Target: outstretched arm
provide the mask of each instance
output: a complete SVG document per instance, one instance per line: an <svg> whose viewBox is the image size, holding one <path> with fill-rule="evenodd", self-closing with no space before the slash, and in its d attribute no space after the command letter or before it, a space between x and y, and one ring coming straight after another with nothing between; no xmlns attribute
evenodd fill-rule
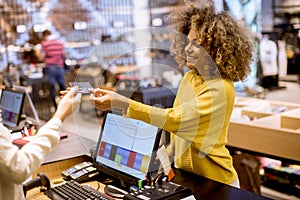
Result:
<svg viewBox="0 0 300 200"><path fill-rule="evenodd" d="M25 145L20 149L15 145L11 141L10 134L8 130L2 125L0 125L0 144L0 155L1 159L0 164L0 177L11 181L15 183L21 183L27 179L33 172L37 170L44 161L47 155L55 148L58 143L60 139L59 135L62 125L63 120L79 107L80 99L81 99L80 94L77 94L77 88L73 88L68 93L67 91L65 95L58 104L58 108L56 112L52 118L46 124L41 127L36 135L30 142Z"/></svg>
<svg viewBox="0 0 300 200"><path fill-rule="evenodd" d="M58 105L58 107L53 117L53 118L57 118L61 120L62 121L64 121L66 117L72 114L73 112L78 110L81 99L81 94L77 93L78 91L78 87L74 87L69 90L70 91L65 91L63 96L60 101Z"/></svg>
<svg viewBox="0 0 300 200"><path fill-rule="evenodd" d="M130 99L117 93L113 91L101 89L98 88L93 90L91 95L90 98L90 102L97 108L98 108L103 111L114 109L119 109L123 111L124 112L126 112L128 108Z"/></svg>

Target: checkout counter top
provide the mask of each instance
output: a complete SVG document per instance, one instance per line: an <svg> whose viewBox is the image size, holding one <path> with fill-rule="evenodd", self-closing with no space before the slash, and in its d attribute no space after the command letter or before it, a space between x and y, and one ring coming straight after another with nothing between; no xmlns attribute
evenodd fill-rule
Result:
<svg viewBox="0 0 300 200"><path fill-rule="evenodd" d="M239 199L248 200L260 200L269 199L259 195L240 189L218 182L178 169L174 169L175 173L175 177L173 182L191 189L193 194L196 199L203 199L234 200ZM88 140L73 134L69 134L69 137L64 139L60 142L55 150L47 157L46 161L36 173L42 172L46 174L49 178L51 182L61 177L60 173L64 170L75 164L77 164L85 160L91 160L88 150L87 151L86 146L92 147L97 144L93 141ZM49 199L42 193L38 189L31 191L30 190L26 199L30 200L35 199ZM94 184L97 185L100 183Z"/></svg>

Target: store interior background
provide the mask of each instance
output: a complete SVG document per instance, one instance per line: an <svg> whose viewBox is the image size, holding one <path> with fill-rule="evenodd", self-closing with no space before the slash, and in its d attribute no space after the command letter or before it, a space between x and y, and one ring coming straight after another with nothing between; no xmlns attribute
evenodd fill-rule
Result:
<svg viewBox="0 0 300 200"><path fill-rule="evenodd" d="M177 66L169 49L170 44L169 35L171 30L167 29L167 21L165 17L172 9L180 9L185 0L71 0L0 0L0 70L4 87L12 87L16 84L30 88L32 100L41 119L47 121L54 112L49 95L49 86L42 73L44 65L42 61L37 60L34 53L39 47L41 36L41 32L47 28L64 42L67 52L65 78L66 76L66 87L70 81L89 81L93 87L103 87L118 90L129 88L133 89L145 84L149 87L154 87L159 84L175 88L182 72ZM263 77L259 67L259 58L252 66L252 72L245 82L236 83L236 90L238 95L242 96L287 102L300 103L300 89L299 85L300 61L300 0L215 0L216 8L221 9L229 9L237 18L245 20L259 44L262 35L268 35L272 41L284 40L286 45L287 67L284 73ZM83 138L97 141L100 131L103 113L93 108L88 101L88 95L85 95L78 113L64 122L64 129L78 134ZM87 151L91 148L86 146Z"/></svg>

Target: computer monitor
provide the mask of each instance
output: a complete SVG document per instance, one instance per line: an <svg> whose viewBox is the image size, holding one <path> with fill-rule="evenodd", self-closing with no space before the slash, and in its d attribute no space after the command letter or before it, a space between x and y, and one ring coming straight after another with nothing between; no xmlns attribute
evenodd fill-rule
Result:
<svg viewBox="0 0 300 200"><path fill-rule="evenodd" d="M0 107L1 105L1 113L2 123L9 128L13 128L18 126L21 118L23 105L25 96L25 93L8 89L2 89L1 94Z"/></svg>
<svg viewBox="0 0 300 200"><path fill-rule="evenodd" d="M156 158L156 150L158 149L161 135L161 129L146 123L142 121L124 117L116 113L108 112L105 116L102 126L95 155L95 166L101 171L120 181L121 186L126 187L137 185L139 180L145 180L146 177L157 171L160 163Z"/></svg>

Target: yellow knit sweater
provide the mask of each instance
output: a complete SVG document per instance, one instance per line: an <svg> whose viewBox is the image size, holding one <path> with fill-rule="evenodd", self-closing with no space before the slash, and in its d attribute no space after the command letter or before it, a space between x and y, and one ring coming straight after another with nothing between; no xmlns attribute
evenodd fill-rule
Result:
<svg viewBox="0 0 300 200"><path fill-rule="evenodd" d="M235 91L232 82L222 79L206 80L205 82L202 77L198 75L194 69L185 74L181 81L173 107L173 108L164 109L153 107L131 100L129 106L127 113L127 117L138 119L159 127L171 133L171 143L168 147L168 151L174 156L175 167L227 184L229 184L237 180L237 174L232 163L232 158L225 146L227 142L227 132L234 103L235 95Z"/></svg>

